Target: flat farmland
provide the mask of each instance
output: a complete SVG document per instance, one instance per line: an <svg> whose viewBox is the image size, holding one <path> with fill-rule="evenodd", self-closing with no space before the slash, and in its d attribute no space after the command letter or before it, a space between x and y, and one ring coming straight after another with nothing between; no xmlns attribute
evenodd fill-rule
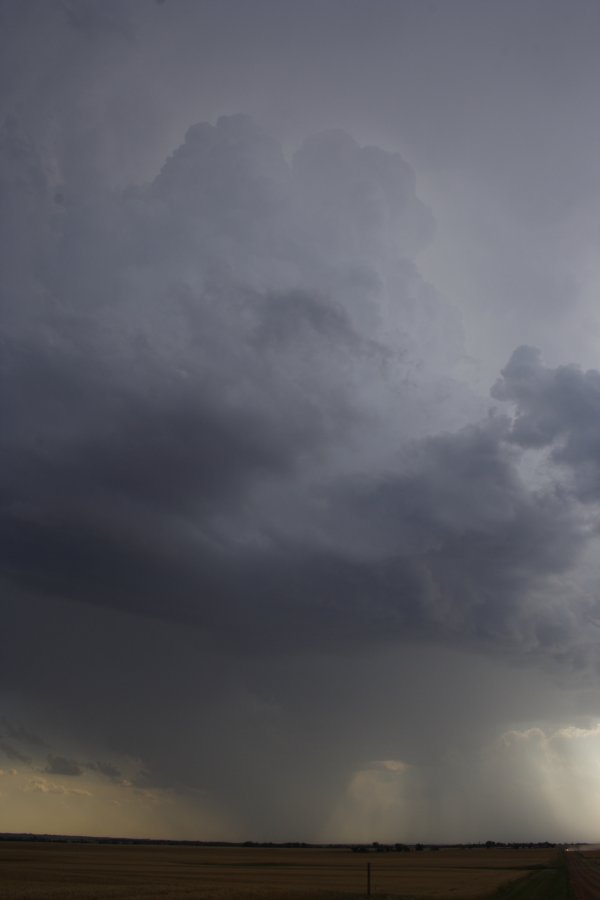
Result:
<svg viewBox="0 0 600 900"><path fill-rule="evenodd" d="M346 850L318 849L211 848L183 846L0 842L0 900L76 900L150 900L157 897L166 900L244 900L248 898L330 898L334 900L367 896L367 863L371 865L371 896L398 898L476 898L492 894L501 886L536 872L541 875L556 862L557 850L457 849L403 853L357 854Z"/></svg>
<svg viewBox="0 0 600 900"><path fill-rule="evenodd" d="M572 887L577 900L596 900L600 895L600 851L598 850L584 852L573 850L566 854L567 863Z"/></svg>

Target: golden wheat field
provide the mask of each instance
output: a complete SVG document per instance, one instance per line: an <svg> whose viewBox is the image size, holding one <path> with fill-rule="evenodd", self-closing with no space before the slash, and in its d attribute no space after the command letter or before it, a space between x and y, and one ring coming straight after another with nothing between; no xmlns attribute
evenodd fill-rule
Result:
<svg viewBox="0 0 600 900"><path fill-rule="evenodd" d="M429 898L475 898L490 894L502 884L527 875L531 870L549 863L557 855L554 850L456 849L404 853L356 854L347 850L162 846L2 842L0 846L0 899L5 900L77 900L129 900L159 898L166 900L241 900L245 898L330 898L336 900L367 895L367 863L371 865L371 896Z"/></svg>

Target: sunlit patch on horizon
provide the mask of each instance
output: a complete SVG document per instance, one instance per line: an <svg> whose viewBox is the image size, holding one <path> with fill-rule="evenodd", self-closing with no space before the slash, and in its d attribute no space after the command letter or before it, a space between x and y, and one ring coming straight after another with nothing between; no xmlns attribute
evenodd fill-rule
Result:
<svg viewBox="0 0 600 900"><path fill-rule="evenodd" d="M383 842L409 840L408 835L414 832L415 823L412 817L416 811L416 793L418 787L410 766L400 759L374 760L352 774L340 799L329 820L322 830L322 839L355 842L366 842L378 840Z"/></svg>
<svg viewBox="0 0 600 900"><path fill-rule="evenodd" d="M505 799L500 795L495 799L499 806L505 805L505 809L498 812L501 819L512 815L513 821L520 815L523 829L531 827L528 821L546 821L550 840L595 840L600 833L600 724L584 727L567 724L548 728L538 726L522 729L511 729L501 734L487 756L486 767L489 778L495 779L506 787Z"/></svg>
<svg viewBox="0 0 600 900"><path fill-rule="evenodd" d="M2 807L0 813L0 831L9 832L81 834L93 836L110 836L160 838L170 834L182 839L193 839L204 833L224 837L232 832L235 823L211 809L203 796L181 793L171 788L141 788L124 781L111 782L88 773L77 778L50 778L27 771L13 770L2 777Z"/></svg>

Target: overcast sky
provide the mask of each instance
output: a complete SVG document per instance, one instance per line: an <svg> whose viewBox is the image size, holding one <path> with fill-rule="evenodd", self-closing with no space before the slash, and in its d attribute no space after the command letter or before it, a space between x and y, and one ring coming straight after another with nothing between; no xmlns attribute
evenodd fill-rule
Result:
<svg viewBox="0 0 600 900"><path fill-rule="evenodd" d="M600 4L576 0L0 0L1 203L0 390L0 830L213 839L338 841L597 840L600 833L600 303L600 113Z"/></svg>

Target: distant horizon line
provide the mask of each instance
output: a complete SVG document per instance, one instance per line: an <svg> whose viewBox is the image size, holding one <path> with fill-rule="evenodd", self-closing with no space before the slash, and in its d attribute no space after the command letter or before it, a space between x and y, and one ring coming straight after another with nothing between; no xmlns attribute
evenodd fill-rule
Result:
<svg viewBox="0 0 600 900"><path fill-rule="evenodd" d="M490 849L508 847L512 848L600 846L600 842L588 841L509 840L503 841L490 840L468 841L319 841L283 840L279 841L267 840L225 840L184 838L134 837L103 835L64 834L27 832L0 832L0 841L78 843L149 844L219 847L263 847L288 849L319 848L359 849L365 852L385 852L451 848L475 848Z"/></svg>

